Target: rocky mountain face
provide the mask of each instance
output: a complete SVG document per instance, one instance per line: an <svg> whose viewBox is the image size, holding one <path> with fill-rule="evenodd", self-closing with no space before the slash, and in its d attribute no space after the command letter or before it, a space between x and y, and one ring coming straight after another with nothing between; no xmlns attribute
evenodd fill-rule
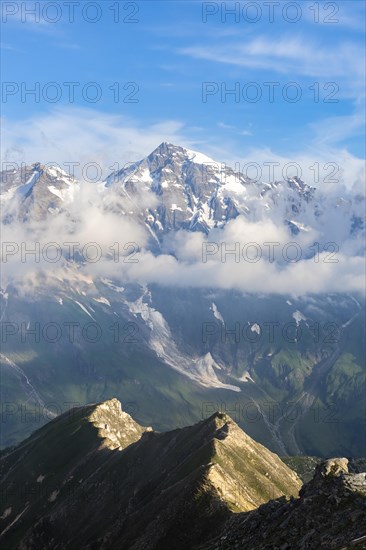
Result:
<svg viewBox="0 0 366 550"><path fill-rule="evenodd" d="M37 220L45 220L48 215L54 215L64 210L67 205L72 203L76 195L80 190L78 181L60 168L51 166L47 167L38 162L30 166L23 166L16 169L9 169L0 173L1 192L0 203L4 209L5 222L9 223L16 217L25 223Z"/></svg>
<svg viewBox="0 0 366 550"><path fill-rule="evenodd" d="M277 456L249 437L226 415L218 413L193 426L164 433L158 433L138 425L122 408L116 398L100 404L74 409L50 422L14 449L4 451L1 457L1 527L0 540L3 548L35 549L52 547L56 549L83 548L123 549L174 548L181 549L193 546L217 531L232 511L247 511L281 495L297 495L301 485L299 478Z"/></svg>
<svg viewBox="0 0 366 550"><path fill-rule="evenodd" d="M238 194L244 195L246 189L251 181L230 168L226 167L203 155L168 143L163 143L145 159L127 168L111 174L106 181L107 186L114 186L122 193L126 193L137 205L142 181L158 198L159 204L155 209L149 209L146 221L158 236L169 231L181 229L208 232L210 228L224 225L226 221L235 218L241 211L246 212L246 207L237 205L232 195Z"/></svg>
<svg viewBox="0 0 366 550"><path fill-rule="evenodd" d="M364 303L349 296L309 296L304 298L245 295L230 291L170 289L154 286L149 289L128 285L109 279L97 280L92 284L76 278L36 292L32 297L24 296L10 287L3 298L1 373L4 410L1 443L2 447L14 445L68 406L70 402L80 405L116 396L127 404L142 425L152 423L155 430L167 430L199 421L218 409L229 414L250 435L280 455L328 455L365 456L365 442L358 434L363 433L365 372L363 368L364 348ZM51 321L59 327L60 337L54 342L42 338L42 331ZM297 342L291 331L287 340L283 338L283 327L289 326L296 330L297 323L302 336ZM5 326L18 327L18 332L5 338ZM95 343L93 327L98 327L101 337ZM274 325L272 339L268 327L269 320ZM90 326L90 332L86 340L85 329ZM40 336L30 333L38 328ZM70 322L76 327L71 332Z"/></svg>
<svg viewBox="0 0 366 550"><path fill-rule="evenodd" d="M350 543L365 536L366 478L364 473L348 473L347 459L332 459L318 464L313 479L302 487L299 477L277 456L245 434L227 414L215 413L206 420L189 427L161 433L139 426L122 408L118 400L113 399L102 403L73 409L50 422L17 447L3 451L0 459L1 477L0 541L3 548L29 550L52 547L57 550L76 549L162 550L166 548L219 549L246 548L261 549L350 548Z"/></svg>
<svg viewBox="0 0 366 550"><path fill-rule="evenodd" d="M237 514L228 521L217 540L201 547L206 550L248 549L252 550L329 549L345 550L366 548L366 473L348 473L348 459L336 458L323 461L317 466L313 479L303 486L298 499L291 498L288 502L285 498L276 499L265 504L249 514Z"/></svg>

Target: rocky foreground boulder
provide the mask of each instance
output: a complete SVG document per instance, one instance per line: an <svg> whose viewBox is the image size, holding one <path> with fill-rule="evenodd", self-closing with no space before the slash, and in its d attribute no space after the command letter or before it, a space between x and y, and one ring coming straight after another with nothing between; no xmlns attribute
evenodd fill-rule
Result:
<svg viewBox="0 0 366 550"><path fill-rule="evenodd" d="M252 512L232 516L225 526L220 536L200 548L207 550L226 550L230 549L261 550L315 550L319 549L330 550L345 550L366 548L366 473L349 473L348 468L348 458L334 458L323 461L317 466L312 480L302 486L298 498L288 500L284 497L270 501Z"/></svg>

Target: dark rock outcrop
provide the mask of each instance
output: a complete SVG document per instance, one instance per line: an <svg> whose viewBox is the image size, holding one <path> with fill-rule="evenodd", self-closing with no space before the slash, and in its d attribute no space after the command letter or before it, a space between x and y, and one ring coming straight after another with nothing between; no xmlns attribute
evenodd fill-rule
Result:
<svg viewBox="0 0 366 550"><path fill-rule="evenodd" d="M238 514L229 519L219 538L201 548L213 550L243 549L248 550L313 550L317 549L332 550L342 550L366 548L366 473L349 473L347 458L335 458L323 461L317 466L312 480L305 484L300 491L298 500L291 497L289 501L284 497L272 501L247 514Z"/></svg>

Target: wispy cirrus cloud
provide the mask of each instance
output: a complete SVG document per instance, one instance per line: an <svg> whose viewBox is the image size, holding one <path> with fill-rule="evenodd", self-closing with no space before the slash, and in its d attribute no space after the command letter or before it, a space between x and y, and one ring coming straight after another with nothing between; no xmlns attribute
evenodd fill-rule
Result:
<svg viewBox="0 0 366 550"><path fill-rule="evenodd" d="M239 128L233 125L227 124L223 122L217 122L217 127L224 130L230 131L239 135L244 136L252 136L253 134L252 130ZM251 126L251 124L248 125Z"/></svg>
<svg viewBox="0 0 366 550"><path fill-rule="evenodd" d="M318 26L320 24L324 29L329 27L347 29L354 31L364 32L365 28L365 4L357 0L348 0L345 2L332 2L319 4L315 4L311 0L307 0L302 3L305 9L301 13L305 20Z"/></svg>
<svg viewBox="0 0 366 550"><path fill-rule="evenodd" d="M314 132L314 144L317 146L335 146L346 141L349 138L357 136L364 136L365 122L365 109L363 108L349 115L328 117L320 122L312 123L310 125Z"/></svg>
<svg viewBox="0 0 366 550"><path fill-rule="evenodd" d="M356 44L349 42L325 46L320 43L312 43L304 37L288 37L279 39L260 36L246 42L237 41L229 43L214 45L192 46L180 49L179 53L200 59L204 59L218 62L252 68L273 70L279 73L290 73L315 77L331 77L344 76L351 73L355 76L363 76L365 71L363 62L364 56L364 50Z"/></svg>
<svg viewBox="0 0 366 550"><path fill-rule="evenodd" d="M1 42L0 45L0 49L2 50L15 51L19 51L18 48L15 47L9 43Z"/></svg>
<svg viewBox="0 0 366 550"><path fill-rule="evenodd" d="M3 162L25 162L29 164L39 161L43 163L56 163L62 165L66 162L77 162L81 164L96 162L105 170L107 175L111 170L108 168L118 162L123 163L137 160L148 154L164 140L191 146L193 138L189 138L184 123L178 120L165 120L150 124L125 116L104 113L94 109L65 107L53 109L47 113L18 121L3 120Z"/></svg>

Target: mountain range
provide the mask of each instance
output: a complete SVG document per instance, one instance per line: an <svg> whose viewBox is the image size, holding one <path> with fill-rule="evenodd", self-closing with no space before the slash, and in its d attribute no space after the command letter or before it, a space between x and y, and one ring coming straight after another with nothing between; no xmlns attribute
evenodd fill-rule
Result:
<svg viewBox="0 0 366 550"><path fill-rule="evenodd" d="M337 194L338 180L334 180L334 192L324 191L307 184L297 176L281 181L266 182L249 178L240 165L233 169L200 153L169 143L164 142L145 158L137 162L130 163L113 172L103 181L95 183L109 208L120 209L122 214L132 216L147 227L151 233L152 240L150 246L162 241L163 236L171 230L201 231L206 233L215 228L223 228L227 222L241 215L252 221L267 219L279 221L290 229L289 235L318 230L322 233L323 241L338 241L364 232L365 197L348 191L343 186ZM67 209L82 196L82 182L75 178L71 170L65 171L58 165L37 163L30 166L11 166L1 174L2 187L1 196L3 211L17 212L24 219L45 217L49 213L56 214ZM333 218L337 219L337 235L334 234ZM121 203L116 205L114 193L119 196ZM108 202L108 195L112 195L113 201Z"/></svg>
<svg viewBox="0 0 366 550"><path fill-rule="evenodd" d="M361 290L364 255L364 198L339 185L322 191L294 176L283 181L260 182L192 150L164 142L147 157L115 171L102 181L83 182L55 165L36 163L31 166L10 168L1 174L2 231L4 243L0 302L1 306L2 351L1 356L3 433L1 447L13 445L70 407L118 397L141 424L151 423L155 430L168 430L207 418L216 410L229 414L247 433L280 455L366 456L364 432L365 356L365 298ZM260 249L260 262L253 261L250 243ZM293 262L294 247L301 252L301 261ZM268 242L277 243L272 258ZM79 243L72 250L67 243ZM62 253L54 262L58 247Z"/></svg>

